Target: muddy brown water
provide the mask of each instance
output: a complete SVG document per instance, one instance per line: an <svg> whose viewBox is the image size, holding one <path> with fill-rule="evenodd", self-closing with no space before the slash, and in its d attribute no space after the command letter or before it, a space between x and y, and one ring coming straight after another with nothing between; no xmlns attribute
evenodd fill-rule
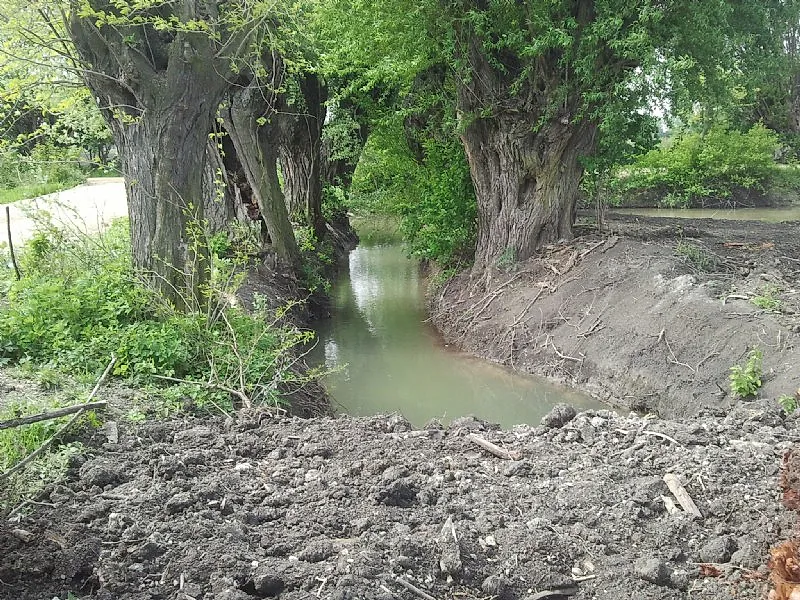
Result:
<svg viewBox="0 0 800 600"><path fill-rule="evenodd" d="M360 245L349 256L349 267L334 284L332 317L317 324L319 340L311 356L315 362L337 370L325 379L326 387L343 413L362 416L398 411L416 426L422 426L433 417L448 422L457 417L471 415L508 427L522 423L536 424L556 403L565 402L584 408L608 408L589 397L543 379L520 375L500 366L455 351L444 345L434 328L427 323L422 283L417 262L407 258L400 244Z"/></svg>
<svg viewBox="0 0 800 600"><path fill-rule="evenodd" d="M800 221L800 206L779 208L751 208L729 209L667 209L649 208L611 209L613 213L654 217L661 217L695 219L703 219L708 218L726 220L748 220L770 222L774 223L788 221Z"/></svg>

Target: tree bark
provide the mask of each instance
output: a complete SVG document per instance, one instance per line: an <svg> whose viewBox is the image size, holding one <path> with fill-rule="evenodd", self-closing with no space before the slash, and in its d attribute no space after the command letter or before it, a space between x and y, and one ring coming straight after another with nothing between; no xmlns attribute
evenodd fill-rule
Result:
<svg viewBox="0 0 800 600"><path fill-rule="evenodd" d="M284 193L288 210L291 217L300 219L313 230L318 239L322 239L326 234L326 226L321 207L322 199L322 144L321 135L325 117L326 90L317 76L313 74L298 75L297 81L300 93L300 101L289 104L285 93L281 97L284 104L279 111L280 127L281 131L279 152L284 182Z"/></svg>
<svg viewBox="0 0 800 600"><path fill-rule="evenodd" d="M294 268L299 268L301 261L299 251L279 183L277 171L278 156L275 127L268 118L274 110L257 82L252 82L248 85L233 88L229 94L229 101L223 112L224 123L260 211L276 254Z"/></svg>
<svg viewBox="0 0 800 600"><path fill-rule="evenodd" d="M580 182L583 172L580 157L595 151L596 125L585 117L576 117L582 98L563 81L563 70L557 54L542 55L536 64L535 75L527 78L515 95L509 95L509 89L521 65L515 57L505 57L508 63L503 69L485 56L481 41L468 27L462 31L464 54L472 76L456 79L457 107L464 126L461 138L464 145L476 194L478 214L478 233L474 269L480 271L492 266L502 254L523 261L535 254L542 246L563 239L571 239ZM585 2L579 5L578 22L584 22L590 17L580 11L590 10Z"/></svg>
<svg viewBox="0 0 800 600"><path fill-rule="evenodd" d="M97 17L74 12L68 16L66 25L81 64L85 67L84 78L112 131L119 153L128 195L133 264L165 298L182 311L197 308L204 304L201 284L207 275L203 226L205 204L203 179L206 165L206 148L214 117L229 82L232 55L223 56L222 48L245 48L253 30L229 32L219 38L202 31L191 31L178 27L173 30L157 31L153 24L127 24L115 5L104 0L91 0L88 7L97 11ZM198 3L185 0L157 9L159 17L172 17L182 22L216 18L217 3ZM101 16L108 14L122 18L122 25L104 24Z"/></svg>
<svg viewBox="0 0 800 600"><path fill-rule="evenodd" d="M462 135L478 202L478 236L474 266L479 270L494 264L501 255L510 253L515 260L526 260L544 245L564 239L571 239L580 181L583 171L578 159L592 149L595 134L594 127L588 124L574 124L550 123L535 134L521 124L504 120L480 120L468 126Z"/></svg>

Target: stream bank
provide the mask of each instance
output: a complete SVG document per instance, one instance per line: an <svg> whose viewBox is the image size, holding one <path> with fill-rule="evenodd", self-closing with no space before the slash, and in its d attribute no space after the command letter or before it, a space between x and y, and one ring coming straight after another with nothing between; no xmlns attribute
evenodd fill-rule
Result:
<svg viewBox="0 0 800 600"><path fill-rule="evenodd" d="M528 373L546 376L575 386L616 407L672 417L691 416L703 407L729 408L741 401L730 394L730 366L744 363L753 347L763 351L763 385L758 396L774 400L782 395L793 396L800 386L800 240L797 223L671 219L610 214L607 233L600 235L588 229L572 242L548 247L540 257L478 275L463 272L431 296L432 319L447 341L469 352ZM752 304L757 297L773 307L768 309Z"/></svg>

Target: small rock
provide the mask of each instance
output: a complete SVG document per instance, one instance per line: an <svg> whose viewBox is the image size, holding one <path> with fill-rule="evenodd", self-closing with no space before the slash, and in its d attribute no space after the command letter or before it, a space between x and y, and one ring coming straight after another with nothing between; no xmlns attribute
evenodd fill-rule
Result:
<svg viewBox="0 0 800 600"><path fill-rule="evenodd" d="M385 431L388 433L401 433L413 430L413 426L411 424L406 418L399 414L397 415L393 415L388 418L385 423Z"/></svg>
<svg viewBox="0 0 800 600"><path fill-rule="evenodd" d="M672 570L665 561L655 558L648 559L640 559L635 562L634 567L635 574L644 580L657 585L666 587L671 585Z"/></svg>
<svg viewBox="0 0 800 600"><path fill-rule="evenodd" d="M463 567L461 559L460 547L456 540L455 527L451 517L448 517L441 531L438 541L441 551L439 563L440 569L443 574L454 577L460 577Z"/></svg>
<svg viewBox="0 0 800 600"><path fill-rule="evenodd" d="M670 587L680 590L684 591L688 589L690 582L690 577L688 572L683 570L676 570L671 573L670 579Z"/></svg>
<svg viewBox="0 0 800 600"><path fill-rule="evenodd" d="M320 479L320 471L313 469L309 469L305 474L304 479L306 483L317 481Z"/></svg>
<svg viewBox="0 0 800 600"><path fill-rule="evenodd" d="M734 564L745 568L754 569L758 568L763 562L761 554L753 545L749 543L742 544L731 556L730 562Z"/></svg>
<svg viewBox="0 0 800 600"><path fill-rule="evenodd" d="M702 547L699 552L700 561L706 563L726 563L730 560L732 555L738 548L738 542L731 536L723 536L711 540Z"/></svg>
<svg viewBox="0 0 800 600"><path fill-rule="evenodd" d="M562 427L567 423L574 419L577 413L574 407L570 405L562 403L559 403L553 407L549 413L542 418L541 425L550 429L554 429Z"/></svg>

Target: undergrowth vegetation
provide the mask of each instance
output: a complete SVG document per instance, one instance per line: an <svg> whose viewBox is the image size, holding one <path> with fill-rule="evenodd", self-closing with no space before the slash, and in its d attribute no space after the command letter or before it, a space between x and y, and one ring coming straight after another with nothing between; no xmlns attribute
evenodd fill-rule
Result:
<svg viewBox="0 0 800 600"><path fill-rule="evenodd" d="M400 231L411 255L424 259L434 260L447 267L466 264L471 258L475 245L477 207L468 165L463 148L457 138L429 137L422 142L422 157L413 157L400 120L382 125L370 136L355 173L349 201L350 207L358 214L378 214L395 215L400 218Z"/></svg>
<svg viewBox="0 0 800 600"><path fill-rule="evenodd" d="M29 242L21 257L22 280L15 281L7 271L2 281L2 299L0 303L0 361L6 364L32 364L39 368L79 375L99 375L111 355L118 357L112 375L139 385L149 385L168 395L176 393L190 396L198 407L228 410L243 403L283 405L281 392L303 384L309 376L299 374L293 349L308 342L313 333L301 331L283 320L285 309L272 313L258 296L250 312L228 302L244 276L239 259L214 256L211 261L211 283L205 291L208 301L206 310L183 313L174 310L136 278L132 270L127 222L119 219L108 231L95 237L70 236L50 227Z"/></svg>

